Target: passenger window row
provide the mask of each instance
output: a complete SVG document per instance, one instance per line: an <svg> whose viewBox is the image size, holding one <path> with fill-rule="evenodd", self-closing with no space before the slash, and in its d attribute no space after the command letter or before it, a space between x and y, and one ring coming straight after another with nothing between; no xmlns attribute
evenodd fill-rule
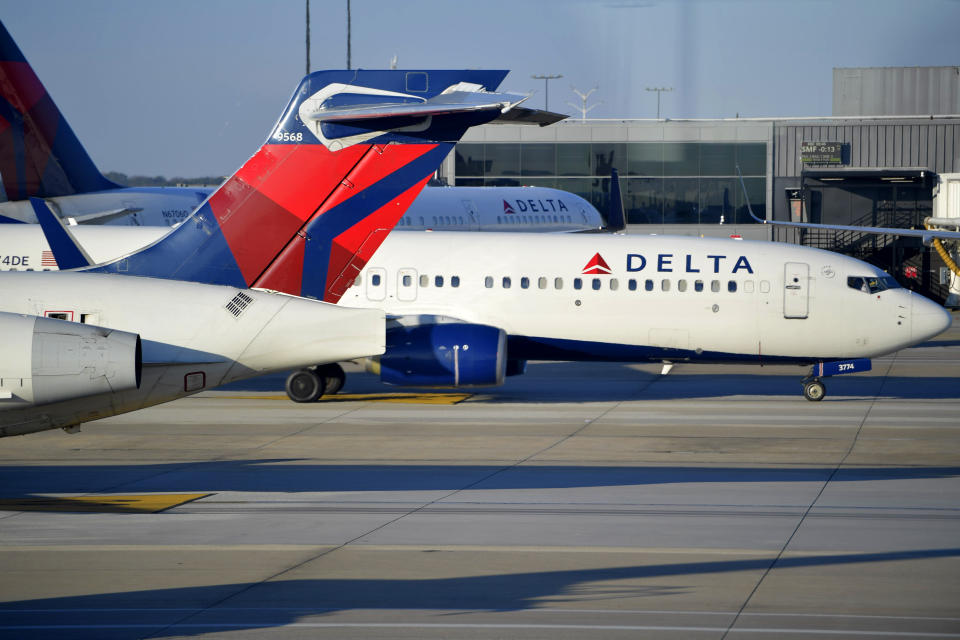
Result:
<svg viewBox="0 0 960 640"><path fill-rule="evenodd" d="M695 280L690 283L684 279L673 281L669 279L663 279L658 282L652 279L641 280L633 279L627 279L627 287L628 291L670 291L674 281L677 292L687 292L691 283L694 292L703 292L709 285L709 290L714 293L719 292L725 287L721 280L712 280L708 283L703 280ZM751 280L743 281L741 286L736 280L728 280L725 285L726 291L732 293L737 292L742 285L742 291L746 293L753 293L755 289L755 283ZM598 278L593 278L588 280L590 289L597 291L604 288L604 279ZM513 279L507 275L500 279L500 287L507 290L513 286ZM619 289L619 280L615 278L609 278L605 287L614 292ZM532 282L530 278L524 276L519 279L519 288L526 289L531 287ZM536 281L537 289L548 289L548 277L539 277ZM573 278L572 285L574 290L582 290L584 286L584 278ZM484 280L484 287L489 289L494 288L496 281L493 276L486 276ZM553 278L553 288L558 291L564 288L563 278ZM769 281L761 281L759 290L763 293L769 293Z"/></svg>

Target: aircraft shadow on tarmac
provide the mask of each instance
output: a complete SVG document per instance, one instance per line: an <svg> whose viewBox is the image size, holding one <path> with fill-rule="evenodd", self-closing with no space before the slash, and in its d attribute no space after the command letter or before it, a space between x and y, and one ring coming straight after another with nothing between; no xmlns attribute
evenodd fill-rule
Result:
<svg viewBox="0 0 960 640"><path fill-rule="evenodd" d="M150 464L53 466L33 465L0 465L0 499L13 499L45 494L170 493L259 492L315 492L492 491L538 489L563 489L693 483L823 483L835 472L832 467L748 468L732 467L638 466L632 467L539 465L533 466L489 465L330 465L294 459L251 460ZM831 479L832 483L898 480L942 479L960 476L960 467L859 467L839 470Z"/></svg>
<svg viewBox="0 0 960 640"><path fill-rule="evenodd" d="M612 402L639 400L670 400L746 396L790 397L805 405L810 404L801 396L801 381L809 368L779 366L766 368L763 373L726 373L724 365L711 366L706 373L684 373L682 363L667 376L636 369L634 365L615 363L530 363L526 375L508 378L501 387L460 388L454 389L391 386L381 383L375 375L364 373L348 373L344 393L358 394L471 392L476 394L469 402L496 403ZM825 379L829 394L823 404L876 397L899 399L943 399L960 397L958 377L887 377L875 375L848 375ZM216 390L284 393L285 373L268 375L223 386ZM701 372L707 366L695 365ZM783 371L797 371L785 375Z"/></svg>
<svg viewBox="0 0 960 640"><path fill-rule="evenodd" d="M323 616L352 609L441 612L431 617L431 623L457 625L457 614L529 610L566 601L591 602L683 594L695 587L657 583L660 578L765 570L775 562L769 556L709 562L672 563L631 566L423 579L303 579L158 589L27 600L0 603L0 632L17 630L18 625L33 638L45 630L51 638L67 631L71 637L94 637L129 638L187 636L222 631L277 627L302 621L324 624ZM775 565L776 570L959 557L960 547L781 558ZM457 551L424 551L423 565L443 566L444 555ZM590 584L618 580L612 584Z"/></svg>

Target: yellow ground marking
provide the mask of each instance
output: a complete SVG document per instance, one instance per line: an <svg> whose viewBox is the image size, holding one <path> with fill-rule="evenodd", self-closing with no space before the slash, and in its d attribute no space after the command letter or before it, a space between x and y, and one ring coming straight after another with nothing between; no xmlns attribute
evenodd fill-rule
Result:
<svg viewBox="0 0 960 640"><path fill-rule="evenodd" d="M211 495L209 492L190 494L108 495L72 496L44 496L17 498L12 499L0 498L0 511L86 512L105 513L157 513Z"/></svg>
<svg viewBox="0 0 960 640"><path fill-rule="evenodd" d="M339 394L321 397L318 402L322 403L331 402L364 401L403 403L450 405L457 404L469 398L474 394L466 393L440 393L430 394L408 393L382 393L378 394ZM227 399L260 400L289 400L288 396L284 395L231 395L219 397Z"/></svg>

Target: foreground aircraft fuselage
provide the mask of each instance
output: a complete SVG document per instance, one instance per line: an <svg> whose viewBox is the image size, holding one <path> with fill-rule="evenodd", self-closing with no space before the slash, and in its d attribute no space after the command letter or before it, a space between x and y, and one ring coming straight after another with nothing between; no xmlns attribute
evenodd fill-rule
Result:
<svg viewBox="0 0 960 640"><path fill-rule="evenodd" d="M949 327L950 315L932 301L899 287L889 275L866 263L839 254L788 244L667 236L541 236L490 233L479 238L449 233L391 235L341 302L350 306L380 308L395 316L437 316L501 329L507 334L509 360L544 359L567 360L744 362L805 364L826 360L876 357L926 340Z"/></svg>
<svg viewBox="0 0 960 640"><path fill-rule="evenodd" d="M480 234L425 232L390 235L341 300L341 305L381 309L398 320L387 332L387 349L378 366L383 380L396 384L455 385L499 384L507 373L522 371L522 361L530 359L563 360L741 362L801 364L874 357L922 342L948 328L951 316L935 303L896 285L891 277L870 264L839 254L789 244L667 236ZM111 259L157 239L158 229L78 228L77 238L97 259ZM36 261L46 246L39 229L20 224L13 235L0 239L0 256L18 246L25 252L13 261ZM452 355L454 346L469 347Z"/></svg>
<svg viewBox="0 0 960 640"><path fill-rule="evenodd" d="M0 346L0 437L78 424L162 403L233 381L320 360L333 361L384 351L384 316L381 311L350 309L281 294L156 279L114 275L55 273L0 273L0 333L5 338Z"/></svg>

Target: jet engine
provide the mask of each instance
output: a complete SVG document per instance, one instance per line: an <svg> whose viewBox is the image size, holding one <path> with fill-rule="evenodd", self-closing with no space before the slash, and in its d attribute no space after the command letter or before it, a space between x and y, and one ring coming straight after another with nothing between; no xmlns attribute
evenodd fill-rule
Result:
<svg viewBox="0 0 960 640"><path fill-rule="evenodd" d="M101 394L139 388L142 370L141 342L139 335L96 326L36 316L0 313L0 335L5 336L0 348L0 410L22 408L25 404L40 405Z"/></svg>
<svg viewBox="0 0 960 640"><path fill-rule="evenodd" d="M391 322L387 327L385 353L369 369L379 373L382 381L389 384L409 386L434 386L453 387L498 385L503 383L507 365L505 331L496 327L455 321L437 322L409 323Z"/></svg>

